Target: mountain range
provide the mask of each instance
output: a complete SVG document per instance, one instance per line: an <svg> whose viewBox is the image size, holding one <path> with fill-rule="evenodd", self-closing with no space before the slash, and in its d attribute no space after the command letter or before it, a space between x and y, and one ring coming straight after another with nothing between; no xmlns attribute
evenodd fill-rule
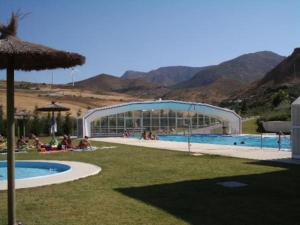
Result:
<svg viewBox="0 0 300 225"><path fill-rule="evenodd" d="M122 76L123 79L133 79L142 78L147 81L151 83L152 83L165 86L170 86L186 81L190 79L196 74L201 71L208 69L211 66L203 67L198 67L178 66L171 66L167 67L161 67L157 69L148 72L130 71L126 71Z"/></svg>
<svg viewBox="0 0 300 225"><path fill-rule="evenodd" d="M248 105L250 107L254 107L265 106L271 104L273 96L281 90L284 90L289 96L291 102L295 99L300 96L300 48L295 48L291 55L287 57L281 62L266 74L263 78L256 81L250 84L248 88L236 95L233 95L227 100L232 101L239 99L244 100Z"/></svg>
<svg viewBox="0 0 300 225"><path fill-rule="evenodd" d="M126 71L121 77L105 74L101 74L75 83L75 85L86 88L90 88L103 91L109 91L123 93L141 97L154 98L163 98L196 101L217 104L235 94L247 89L249 85L261 79L270 71L286 58L270 51L262 51L260 52L245 54L235 58L216 65L201 67L175 66L163 67L147 72L131 71Z"/></svg>

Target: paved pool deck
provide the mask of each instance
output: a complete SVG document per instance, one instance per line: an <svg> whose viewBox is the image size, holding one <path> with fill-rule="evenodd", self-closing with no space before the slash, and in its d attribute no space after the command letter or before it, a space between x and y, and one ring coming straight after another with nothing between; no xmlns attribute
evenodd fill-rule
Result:
<svg viewBox="0 0 300 225"><path fill-rule="evenodd" d="M263 149L251 147L241 146L221 145L209 144L191 143L190 151L197 155L201 154L205 154L225 156L248 159L256 160L260 160L275 161L287 163L300 164L300 160L293 160L291 157L291 152L285 151L280 151L273 149L269 149L265 148ZM156 140L142 140L131 138L124 138L115 137L111 138L93 138L90 140L99 141L113 143L129 145L145 147L178 151L188 152L188 144L181 142L162 141Z"/></svg>
<svg viewBox="0 0 300 225"><path fill-rule="evenodd" d="M17 161L28 162L26 161L35 162L47 162L64 164L68 165L72 168L71 169L65 172L45 176L22 179L16 180L15 185L16 189L28 188L44 186L72 181L98 174L101 170L101 168L95 165L86 163L70 161L45 160L19 160ZM7 190L7 181L0 181L0 191Z"/></svg>

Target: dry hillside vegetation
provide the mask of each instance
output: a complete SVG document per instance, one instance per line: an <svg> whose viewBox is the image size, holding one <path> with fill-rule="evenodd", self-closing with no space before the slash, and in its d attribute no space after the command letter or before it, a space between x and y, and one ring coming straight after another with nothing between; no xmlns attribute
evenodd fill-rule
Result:
<svg viewBox="0 0 300 225"><path fill-rule="evenodd" d="M71 113L75 116L80 109L82 113L87 112L88 109L100 107L134 101L139 101L140 99L124 94L120 93L104 92L97 92L90 90L82 88L73 87L58 85L53 86L51 89L49 85L42 85L32 84L20 82L16 82L15 87L15 104L17 111L24 110L32 112L36 106L39 107L44 106L50 104L51 101L55 101L71 109ZM4 106L4 112L6 108L6 87L5 82L1 81L0 84L0 105Z"/></svg>

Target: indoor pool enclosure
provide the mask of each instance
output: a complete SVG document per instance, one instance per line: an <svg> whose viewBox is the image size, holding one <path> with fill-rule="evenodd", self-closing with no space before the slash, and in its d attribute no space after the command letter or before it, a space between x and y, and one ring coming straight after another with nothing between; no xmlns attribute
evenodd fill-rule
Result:
<svg viewBox="0 0 300 225"><path fill-rule="evenodd" d="M203 128L211 127L215 126L222 134L240 134L242 130L241 127L241 118L238 114L231 110L207 104L168 100L159 100L157 101L134 102L89 110L78 122L78 135L81 136L98 137L105 136L121 136L125 130L131 133L140 133L145 130L155 132L158 134L185 134L187 131L195 133L203 132Z"/></svg>

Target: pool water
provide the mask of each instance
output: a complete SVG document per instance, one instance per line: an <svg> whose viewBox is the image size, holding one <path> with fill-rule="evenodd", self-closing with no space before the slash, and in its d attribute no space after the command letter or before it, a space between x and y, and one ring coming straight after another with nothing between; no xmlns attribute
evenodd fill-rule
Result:
<svg viewBox="0 0 300 225"><path fill-rule="evenodd" d="M261 137L259 136L239 136L217 135L192 135L190 139L191 144L192 143L204 143L211 144L230 145L234 145L235 142L237 146L243 146L256 147L260 148L262 143L262 148L274 148L278 149L279 147L278 141L278 137L273 136L263 137L261 142ZM168 135L166 136L159 136L159 139L163 141L187 142L189 137L185 136L175 135ZM291 151L290 150L290 138L287 136L282 136L281 138L281 142L280 146L281 150Z"/></svg>
<svg viewBox="0 0 300 225"><path fill-rule="evenodd" d="M17 161L15 165L16 165L15 170L15 175L16 179L24 179L51 175L63 172L70 170L70 166L58 163L38 162L27 161L21 162L23 161ZM6 180L7 178L7 166L6 161L0 161L0 181L2 180Z"/></svg>

